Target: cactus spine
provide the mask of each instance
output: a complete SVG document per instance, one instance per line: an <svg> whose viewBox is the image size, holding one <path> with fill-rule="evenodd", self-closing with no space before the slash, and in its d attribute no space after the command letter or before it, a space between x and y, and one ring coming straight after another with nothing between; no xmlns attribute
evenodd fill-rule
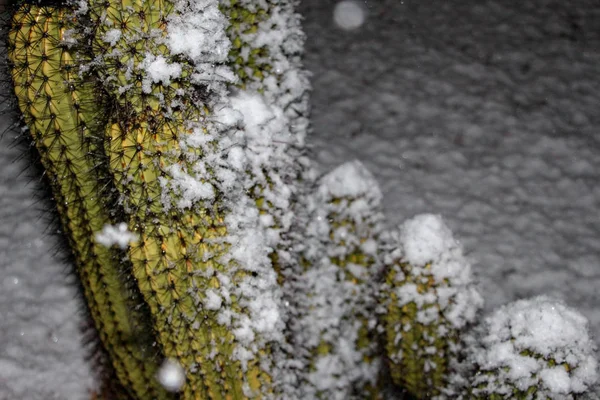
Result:
<svg viewBox="0 0 600 400"><path fill-rule="evenodd" d="M166 393L153 378L157 367L157 350L153 348L141 315L134 309L136 305L122 279L125 268L114 251L95 242L94 235L112 220L103 200L107 195L101 191L99 179L104 161L99 153L99 138L104 127L92 82L78 76L77 64L80 54L65 47L62 42L65 31L74 28L67 9L23 4L14 15L9 36L9 59L12 65L12 78L19 105L50 181L64 231L71 246L89 307L103 346L108 352L117 377L130 394L139 397L168 398Z"/></svg>

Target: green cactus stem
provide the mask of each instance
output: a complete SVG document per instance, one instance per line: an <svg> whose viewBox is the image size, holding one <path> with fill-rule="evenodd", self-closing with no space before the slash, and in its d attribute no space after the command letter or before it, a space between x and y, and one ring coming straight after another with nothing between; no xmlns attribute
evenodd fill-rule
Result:
<svg viewBox="0 0 600 400"><path fill-rule="evenodd" d="M405 222L400 230L388 233L384 261L387 269L385 281L380 294L385 310L383 318L386 334L386 348L389 361L389 369L395 383L401 386L417 398L429 398L441 395L451 396L456 394L453 385L459 358L462 350L461 334L467 325L473 322L482 300L471 283L470 266L464 258L460 247L439 216L423 214Z"/></svg>
<svg viewBox="0 0 600 400"><path fill-rule="evenodd" d="M122 278L125 267L116 252L94 241L95 234L112 221L107 209L106 193L100 190L102 179L106 180L102 170L105 162L99 152L101 144L98 139L103 134L104 124L93 79L79 77L77 66L82 55L65 47L63 41L64 31L74 28L69 9L23 4L14 14L9 35L8 54L12 69L11 73L19 105L50 182L63 229L71 246L77 270L93 320L103 346L109 354L116 376L129 395L139 398L169 399L154 377L160 357L149 336L151 330L144 322L144 318L136 308L137 304ZM113 396L128 397L124 392Z"/></svg>
<svg viewBox="0 0 600 400"><path fill-rule="evenodd" d="M305 229L307 238L303 252L306 269L297 280L304 297L296 300L300 309L299 323L293 324L295 344L307 351L306 368L302 391L303 398L342 399L379 398L378 380L380 363L376 326L376 285L381 270L377 253L377 242L381 227L380 201L381 194L371 174L358 162L351 162L343 165L321 178L316 191L309 201L310 221Z"/></svg>
<svg viewBox="0 0 600 400"><path fill-rule="evenodd" d="M133 273L155 320L155 327L166 357L179 363L186 371L186 382L182 389L184 399L240 399L252 396L259 398L270 392L271 378L262 368L258 357L244 359L244 365L236 354L237 340L231 328L219 320L221 276L229 277L231 285L237 285L249 275L231 262L223 261L228 253L226 218L227 207L210 171L206 171L206 178L195 180L203 200L195 204L185 197L177 180L181 176L193 176L197 161L208 156L201 148L184 145L191 134L202 135L210 110L203 101L209 94L206 88L192 83L193 63L184 57L173 54L167 45L169 21L177 12L174 4L167 1L112 1L91 2L90 17L96 27L93 46L96 57L102 60L97 72L105 82L105 87L116 101L116 111L105 134L108 139L106 147L115 184L129 218L129 229L139 236L139 240L131 245L129 254L133 265ZM155 62L169 66L173 72L171 79L154 80L149 72ZM232 311L240 315L246 312L234 296L228 305Z"/></svg>
<svg viewBox="0 0 600 400"><path fill-rule="evenodd" d="M251 44L248 37L258 32L260 23L263 23L269 19L271 10L276 2L270 0L260 5L256 2L250 2L242 0L221 0L221 10L229 18L229 25L227 29L228 36L232 39L232 47L229 54L230 64L236 74L240 79L239 84L241 88L246 88L248 83L253 82L262 82L267 75L271 72L273 68L272 64L273 60L270 56L268 47L264 45L258 47Z"/></svg>
<svg viewBox="0 0 600 400"><path fill-rule="evenodd" d="M267 236L274 239L268 244L274 249L270 255L274 267L278 273L279 283L283 283L286 268L295 261L289 249L293 247L290 231L305 176L309 169L304 147L308 110L307 98L309 85L306 73L302 70L301 59L304 37L299 22L301 17L294 11L294 1L269 0L262 2L243 0L220 0L220 9L228 20L227 34L232 44L227 63L239 79L235 85L240 89L234 97L234 106L244 113L249 113L243 109L252 110L251 104L246 104L249 99L263 106L264 111L271 115L266 127L245 126L248 149L257 155L258 161L249 173L248 180L254 182L250 193L260 212ZM284 111L282 115L273 114L273 109Z"/></svg>
<svg viewBox="0 0 600 400"><path fill-rule="evenodd" d="M477 372L470 380L468 399L502 399L509 398L519 400L548 399L554 400L565 399L579 399L597 383L598 361L595 356L596 346L589 334L588 319L562 302L542 295L534 298L516 301L500 308L493 313L478 327L476 344L469 355L468 362L476 367Z"/></svg>

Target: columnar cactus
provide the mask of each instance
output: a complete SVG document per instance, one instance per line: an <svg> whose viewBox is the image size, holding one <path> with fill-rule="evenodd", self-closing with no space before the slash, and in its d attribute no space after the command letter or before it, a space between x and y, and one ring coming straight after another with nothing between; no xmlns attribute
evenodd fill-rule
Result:
<svg viewBox="0 0 600 400"><path fill-rule="evenodd" d="M392 380L417 398L428 398L441 395L455 395L453 387L456 376L452 376L462 352L461 334L467 325L473 323L483 301L471 281L469 264L463 256L461 247L454 239L451 232L438 215L424 214L408 220L401 226L400 231L389 234L384 263L387 267L385 283L381 291L381 299L385 313L383 317L386 333L386 346Z"/></svg>
<svg viewBox="0 0 600 400"><path fill-rule="evenodd" d="M235 136L246 145L248 156L252 158L245 183L261 214L261 224L267 233L268 243L273 249L271 256L281 282L289 271L285 270L295 263L295 256L289 251L293 246L290 232L294 223L298 199L302 195L303 187L302 180L313 181L306 174L311 172L304 145L308 123L308 75L301 67L301 58L304 41L299 15L294 12L294 1L269 0L262 2L251 0L220 0L220 8L229 21L227 34L232 43L228 61L238 78L232 98L232 105L244 115L244 129L239 131Z"/></svg>
<svg viewBox="0 0 600 400"><path fill-rule="evenodd" d="M261 360L269 351L268 342L278 334L277 291L275 281L269 278L268 271L259 283L268 285L256 288L255 277L259 270L253 263L261 260L235 259L239 237L233 232L240 223L233 208L243 206L244 202L232 205L237 192L230 187L236 178L235 172L227 165L219 166L217 160L232 143L210 120L213 107L223 102L219 92L225 89L224 83L234 83L233 75L223 68L219 83L211 64L225 64L230 43L224 31L226 22L214 2L159 1L129 2L91 2L88 14L95 27L93 47L99 66L95 68L115 102L115 112L106 133L111 173L129 219L129 229L141 238L130 249L134 275L150 308L165 356L180 363L186 372L187 381L183 389L185 398L241 398L270 394L271 379ZM198 49L180 41L181 30L193 37L200 29L211 30L204 48ZM265 312L274 314L267 327L251 325ZM258 301L270 303L256 309ZM264 260L263 269L270 265Z"/></svg>
<svg viewBox="0 0 600 400"><path fill-rule="evenodd" d="M308 207L309 218L303 252L305 271L299 272L296 283L298 290L295 300L300 311L293 326L295 345L302 348L305 366L305 375L299 398L343 399L371 397L375 398L380 364L378 344L374 330L376 323L375 311L376 305L375 285L381 269L377 256L377 242L381 227L382 216L380 210L381 194L373 177L360 162L351 162L343 165L321 178Z"/></svg>
<svg viewBox="0 0 600 400"><path fill-rule="evenodd" d="M62 41L66 31L74 28L68 9L24 4L13 15L10 29L8 54L13 82L19 105L50 182L64 231L73 251L75 263L94 322L102 343L109 355L117 377L129 393L138 397L168 398L167 394L154 379L160 356L158 349L154 348L147 316L136 310L137 302L121 277L127 272L127 265L119 261L119 254L94 241L95 234L113 219L107 208L115 206L109 201L110 193L102 190L106 164L106 160L101 151L104 122L93 81L86 76L79 76L77 67L84 54L65 47Z"/></svg>
<svg viewBox="0 0 600 400"><path fill-rule="evenodd" d="M520 400L547 399L557 400L578 399L598 381L598 363L594 356L596 346L589 336L587 319L577 311L566 306L563 302L544 296L540 296L532 299L520 300L502 307L486 318L479 330L480 337L477 345L469 355L468 362L478 367L478 373L470 379L470 392L466 397L474 399L503 399L508 398Z"/></svg>

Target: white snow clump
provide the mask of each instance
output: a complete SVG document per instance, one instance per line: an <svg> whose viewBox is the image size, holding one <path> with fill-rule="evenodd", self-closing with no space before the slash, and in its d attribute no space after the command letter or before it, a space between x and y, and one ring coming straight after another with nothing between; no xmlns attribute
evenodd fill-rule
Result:
<svg viewBox="0 0 600 400"><path fill-rule="evenodd" d="M537 398L564 399L573 399L572 395L585 392L598 381L598 363L595 357L596 346L588 333L588 321L583 315L559 301L545 296L540 296L531 299L521 300L502 307L485 320L480 348L475 351L470 360L480 367L480 373L476 375L472 385L475 395L489 395L493 393L503 395L514 394L515 390L522 392L535 389Z"/></svg>
<svg viewBox="0 0 600 400"><path fill-rule="evenodd" d="M137 239L138 236L128 230L127 223L122 222L116 225L112 225L108 224L104 225L101 231L95 234L95 238L96 242L107 247L115 245L122 249L126 249L130 243Z"/></svg>

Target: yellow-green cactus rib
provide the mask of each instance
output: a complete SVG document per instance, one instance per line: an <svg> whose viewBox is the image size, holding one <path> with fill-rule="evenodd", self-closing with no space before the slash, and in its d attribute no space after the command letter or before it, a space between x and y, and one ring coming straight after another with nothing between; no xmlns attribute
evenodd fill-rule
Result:
<svg viewBox="0 0 600 400"><path fill-rule="evenodd" d="M234 338L231 332L224 326L216 322L216 311L212 311L207 298L208 289L218 290L220 284L216 274L225 270L227 266L219 262L227 248L217 241L227 234L220 209L205 210L201 213L180 211L175 209L168 213L163 210L160 201L160 165L166 164L157 153L169 154L177 149L177 142L171 142L169 136L178 129L165 122L160 132L148 132L148 127L142 119L137 130L129 127L123 130L116 124L112 126L110 147L111 165L119 190L127 196L126 207L134 211L129 224L131 230L140 236L139 242L131 246L130 257L134 267L133 271L142 292L150 305L166 356L177 361L186 368L187 382L184 388L185 398L244 398L242 387L244 379L240 363L232 359ZM253 384L255 391L262 385L258 378ZM254 365L248 373L260 375ZM132 178L138 182L127 182Z"/></svg>
<svg viewBox="0 0 600 400"><path fill-rule="evenodd" d="M545 399L578 399L598 382L598 361L595 357L596 346L589 334L589 324L587 318L561 301L544 296L540 296L530 299L520 300L502 307L491 314L478 328L476 343L471 349L467 362L478 371L470 378L468 394L464 397L477 400L490 399L511 399L522 400Z"/></svg>
<svg viewBox="0 0 600 400"><path fill-rule="evenodd" d="M273 68L272 64L274 60L270 57L268 46L264 45L259 46L253 46L246 35L256 34L259 30L259 24L268 20L270 16L270 12L276 3L271 0L262 3L239 0L221 0L221 9L229 20L229 24L227 32L232 41L232 47L229 54L230 64L236 74L240 79L240 86L245 87L250 82L260 82L266 77Z"/></svg>
<svg viewBox="0 0 600 400"><path fill-rule="evenodd" d="M451 345L458 341L457 331L453 330L449 332L438 332L440 327L445 325L445 321L432 320L425 323L418 322L417 317L419 313L439 313L439 306L434 299L429 303L425 303L419 306L414 302L400 306L398 293L390 289L389 296L389 305L384 319L391 321L385 325L387 340L386 349L390 358L390 372L395 383L401 385L418 398L422 398L440 394L439 389L444 385L448 368L446 359ZM435 281L426 274L414 276L412 267L407 263L399 263L391 268L386 277L386 284L394 288L400 288L405 285L415 285L417 293L424 296L436 292ZM426 272L432 266L428 264L423 268Z"/></svg>
<svg viewBox="0 0 600 400"><path fill-rule="evenodd" d="M173 55L163 41L168 35L168 22L175 12L173 3L165 1L91 1L90 17L96 26L93 48L102 62L98 72L105 80L107 88L116 99L116 112L106 133L108 140L106 150L110 158L110 167L124 207L129 216L129 229L140 237L130 249L133 272L142 293L150 307L165 355L182 366L186 373L186 383L182 389L184 399L242 399L253 395L259 398L270 391L271 379L260 366L258 357L241 357L237 353L237 340L228 323L221 320L219 291L225 276L230 281L225 284L236 286L247 274L243 271L235 272L233 263L224 260L228 249L225 239L228 234L224 220L225 206L218 188L208 181L194 181L200 191L199 198L208 200L198 207L170 184L177 186L177 179L194 174L194 164L205 155L200 148L182 147L188 137L202 128L201 122L207 118L207 108L200 100L202 88L193 85L190 76L195 68L186 58ZM153 80L148 71L156 61L171 67L172 79ZM241 314L247 312L238 304L239 298L231 297L227 299L230 312ZM206 177L212 179L210 169Z"/></svg>
<svg viewBox="0 0 600 400"><path fill-rule="evenodd" d="M391 233L384 261L388 269L380 297L387 310L383 318L386 332L386 347L391 375L395 383L400 385L417 398L427 398L439 395L455 395L453 387L454 379L462 346L460 335L466 325L473 322L482 300L471 284L470 266L462 255L462 250L439 216L426 214L417 216L405 222L400 231Z"/></svg>
<svg viewBox="0 0 600 400"><path fill-rule="evenodd" d="M358 162L352 162L343 165L322 178L310 208L312 217L307 230L309 237L304 255L309 265L299 281L308 297L300 301L299 307L303 310L300 323L295 327L294 340L297 345L310 351L303 391L305 396L325 399L378 398L378 383L380 360L378 356L378 341L373 330L376 325L376 284L380 270L377 253L377 243L381 220L380 206L381 194L371 174Z"/></svg>
<svg viewBox="0 0 600 400"><path fill-rule="evenodd" d="M140 398L169 398L154 379L156 368L156 350L150 347L151 342L144 341L146 327L139 320L140 316L129 299L130 295L122 280L122 265L113 251L95 242L94 235L110 222L99 188L97 170L101 161L91 155L96 152L94 140L104 129L93 84L78 78L76 55L61 44L65 30L72 28L67 10L23 4L13 16L9 39L9 58L12 64L12 77L19 105L52 186L62 224L75 257L77 269L91 313L102 343L111 358L117 377L130 394Z"/></svg>

